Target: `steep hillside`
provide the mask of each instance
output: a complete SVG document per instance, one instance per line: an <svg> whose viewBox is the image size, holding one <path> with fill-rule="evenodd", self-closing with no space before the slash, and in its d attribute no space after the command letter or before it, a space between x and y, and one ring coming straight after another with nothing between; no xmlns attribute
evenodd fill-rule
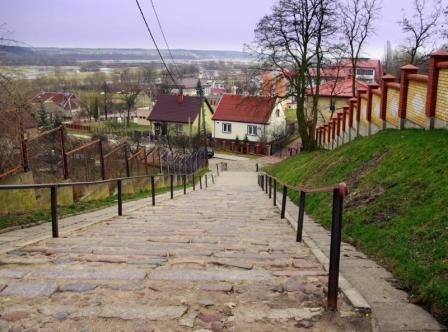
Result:
<svg viewBox="0 0 448 332"><path fill-rule="evenodd" d="M412 301L426 305L434 314L446 322L448 317L448 131L444 130L427 131L421 130L387 130L367 138L362 138L333 151L320 151L298 155L279 164L268 168L268 172L291 184L299 184L307 186L325 185L345 181L349 187L350 193L345 202L344 227L344 239L356 245L378 262L389 269L401 281L401 286L410 291ZM326 227L331 224L331 203L330 196L326 194L316 194L307 196L306 211ZM290 196L297 201L297 195Z"/></svg>

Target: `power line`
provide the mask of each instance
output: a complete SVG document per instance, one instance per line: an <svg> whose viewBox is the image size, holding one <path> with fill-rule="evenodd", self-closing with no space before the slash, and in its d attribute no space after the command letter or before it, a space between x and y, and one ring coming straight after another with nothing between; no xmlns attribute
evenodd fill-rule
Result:
<svg viewBox="0 0 448 332"><path fill-rule="evenodd" d="M181 75L178 69L178 67L175 61L172 53L168 43L164 32L158 15L154 4L153 0L150 0L155 16L157 20L158 24L159 27L164 40L165 44L170 55L171 59L173 63L179 79L181 78Z"/></svg>
<svg viewBox="0 0 448 332"><path fill-rule="evenodd" d="M137 5L141 14L143 20L153 42L160 57L162 62L170 77L176 87L180 90L180 87L175 80L173 75L169 69L159 49L156 41L150 29L145 16L138 0L136 0Z"/></svg>

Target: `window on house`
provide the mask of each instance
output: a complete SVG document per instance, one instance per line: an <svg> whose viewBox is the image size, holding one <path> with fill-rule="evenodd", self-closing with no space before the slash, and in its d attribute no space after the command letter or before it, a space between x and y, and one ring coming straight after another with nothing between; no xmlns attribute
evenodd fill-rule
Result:
<svg viewBox="0 0 448 332"><path fill-rule="evenodd" d="M357 74L360 75L364 75L362 76L367 75L372 76L374 73L373 69L366 69L358 68L357 70Z"/></svg>
<svg viewBox="0 0 448 332"><path fill-rule="evenodd" d="M257 126L255 125L248 125L248 132L247 130L248 136L256 136L257 134Z"/></svg>
<svg viewBox="0 0 448 332"><path fill-rule="evenodd" d="M182 133L183 131L183 125L181 124L177 124L176 123L175 128L176 133Z"/></svg>
<svg viewBox="0 0 448 332"><path fill-rule="evenodd" d="M231 130L232 128L230 123L223 123L222 126L222 132L225 133L231 133Z"/></svg>

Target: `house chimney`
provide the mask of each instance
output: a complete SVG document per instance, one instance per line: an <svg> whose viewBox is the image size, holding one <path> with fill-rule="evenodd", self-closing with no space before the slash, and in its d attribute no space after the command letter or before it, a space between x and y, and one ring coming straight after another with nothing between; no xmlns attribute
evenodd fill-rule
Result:
<svg viewBox="0 0 448 332"><path fill-rule="evenodd" d="M184 96L182 92L177 95L177 99L179 104L182 104L184 100Z"/></svg>

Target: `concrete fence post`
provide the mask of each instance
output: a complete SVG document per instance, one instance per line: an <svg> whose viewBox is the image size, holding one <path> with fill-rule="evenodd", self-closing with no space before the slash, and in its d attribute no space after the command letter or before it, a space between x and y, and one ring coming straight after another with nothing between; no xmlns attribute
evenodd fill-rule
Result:
<svg viewBox="0 0 448 332"><path fill-rule="evenodd" d="M357 98L353 97L354 98L349 99L349 141L351 141L354 128L355 128L354 118L355 114L355 105L357 101Z"/></svg>
<svg viewBox="0 0 448 332"><path fill-rule="evenodd" d="M342 145L342 141L341 134L342 123L343 113L337 113L337 117L336 119L337 125L336 129L337 139L337 146L338 146Z"/></svg>
<svg viewBox="0 0 448 332"><path fill-rule="evenodd" d="M345 144L346 140L346 135L347 129L349 130L348 124L347 122L349 115L349 106L347 105L345 106L343 106L343 113L342 132L342 144Z"/></svg>
<svg viewBox="0 0 448 332"><path fill-rule="evenodd" d="M398 112L399 122L399 129L404 129L405 127L406 119L407 101L409 85L409 75L418 73L418 67L410 64L401 67L401 77L400 84L401 84L399 104Z"/></svg>
<svg viewBox="0 0 448 332"><path fill-rule="evenodd" d="M329 148L330 148L331 132L331 122L329 122L329 123L325 125L326 129L326 143L328 147Z"/></svg>
<svg viewBox="0 0 448 332"><path fill-rule="evenodd" d="M439 75L441 67L448 68L448 51L438 50L440 51L435 52L430 55L427 94L425 112L427 118L427 122L426 129L433 129L436 125L435 120L437 101L438 87Z"/></svg>

